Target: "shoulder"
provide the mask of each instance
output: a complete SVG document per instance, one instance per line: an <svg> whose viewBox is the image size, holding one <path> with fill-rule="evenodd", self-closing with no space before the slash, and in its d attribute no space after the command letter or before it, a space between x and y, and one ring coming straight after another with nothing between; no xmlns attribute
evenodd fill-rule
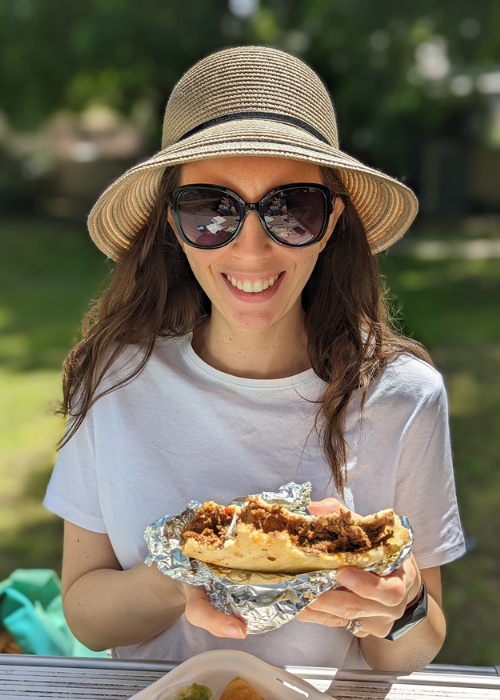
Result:
<svg viewBox="0 0 500 700"><path fill-rule="evenodd" d="M388 363L381 376L381 380L387 383L402 383L413 388L432 393L440 389L443 385L443 379L441 373L434 367L425 361L410 354L405 353L396 356Z"/></svg>
<svg viewBox="0 0 500 700"><path fill-rule="evenodd" d="M379 398L388 398L392 401L408 403L421 406L425 404L439 403L446 395L443 378L439 371L426 362L412 355L406 353L394 357L387 365L379 377L375 381L371 391Z"/></svg>
<svg viewBox="0 0 500 700"><path fill-rule="evenodd" d="M187 335L179 338L172 338L158 337L155 342L151 354L147 356L146 345L136 344L127 345L118 356L113 359L113 354L116 348L111 348L103 357L100 363L99 382L99 391L106 391L113 387L118 387L131 381L136 381L152 373L156 374L161 368L166 369L170 368L175 371L183 355L183 349L187 341Z"/></svg>

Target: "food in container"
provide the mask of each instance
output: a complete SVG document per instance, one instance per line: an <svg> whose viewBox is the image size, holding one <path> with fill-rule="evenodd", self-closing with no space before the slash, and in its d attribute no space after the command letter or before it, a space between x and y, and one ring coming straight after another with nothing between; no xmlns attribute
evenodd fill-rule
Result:
<svg viewBox="0 0 500 700"><path fill-rule="evenodd" d="M219 699L220 700L265 700L265 698L256 691L250 683L238 676L237 675L226 687L223 691Z"/></svg>
<svg viewBox="0 0 500 700"><path fill-rule="evenodd" d="M203 683L193 682L195 683L183 683L177 684L162 692L157 696L157 700L211 700L213 697L213 693L210 687Z"/></svg>

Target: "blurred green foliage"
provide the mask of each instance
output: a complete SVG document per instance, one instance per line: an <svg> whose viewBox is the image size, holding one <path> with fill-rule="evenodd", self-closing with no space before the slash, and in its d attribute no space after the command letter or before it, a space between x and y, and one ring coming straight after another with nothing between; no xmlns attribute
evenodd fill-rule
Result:
<svg viewBox="0 0 500 700"><path fill-rule="evenodd" d="M411 183L415 176L419 143L431 134L472 141L484 138L486 99L476 89L457 95L450 88L450 81L463 73L474 81L481 72L495 69L500 64L500 3L496 0L414 0L411 4L393 0L377 3L367 0L261 0L252 16L245 18L230 13L227 0L190 0L184 4L167 0L75 0L65 3L58 0L0 0L0 105L15 128L32 128L57 109L81 110L91 102L100 101L128 114L146 99L159 117L174 83L196 60L224 46L253 43L274 45L301 56L317 70L331 90L338 110L343 148L398 176L406 175ZM424 80L415 67L415 52L429 39L444 45L449 69L445 80ZM156 149L158 132L149 135Z"/></svg>
<svg viewBox="0 0 500 700"><path fill-rule="evenodd" d="M79 111L91 101L100 101L128 112L139 99L146 97L160 105L183 71L192 63L224 43L219 21L227 6L226 0L193 0L183 3L148 0L137 2L130 0L76 0L66 3L59 0L0 0L0 62L5 68L0 75L1 107L17 127L33 127L59 107Z"/></svg>

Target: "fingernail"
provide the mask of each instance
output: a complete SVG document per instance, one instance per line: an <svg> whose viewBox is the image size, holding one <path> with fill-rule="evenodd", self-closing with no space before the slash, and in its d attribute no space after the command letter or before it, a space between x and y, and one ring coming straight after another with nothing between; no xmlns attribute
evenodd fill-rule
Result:
<svg viewBox="0 0 500 700"><path fill-rule="evenodd" d="M358 578L357 573L351 570L345 569L347 570L342 570L338 572L337 576L337 580L344 585L348 586L353 585L357 582Z"/></svg>
<svg viewBox="0 0 500 700"><path fill-rule="evenodd" d="M226 636L233 638L241 639L245 638L244 631L239 626L230 624L225 627L224 630Z"/></svg>

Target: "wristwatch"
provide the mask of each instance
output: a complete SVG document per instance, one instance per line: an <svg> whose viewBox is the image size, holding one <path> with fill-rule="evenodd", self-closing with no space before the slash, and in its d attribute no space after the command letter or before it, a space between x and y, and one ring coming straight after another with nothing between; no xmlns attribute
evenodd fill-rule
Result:
<svg viewBox="0 0 500 700"><path fill-rule="evenodd" d="M391 641L394 641L409 631L426 618L428 609L428 601L427 588L424 580L422 578L422 584L416 599L406 609L402 616L395 621L389 633L385 638Z"/></svg>

